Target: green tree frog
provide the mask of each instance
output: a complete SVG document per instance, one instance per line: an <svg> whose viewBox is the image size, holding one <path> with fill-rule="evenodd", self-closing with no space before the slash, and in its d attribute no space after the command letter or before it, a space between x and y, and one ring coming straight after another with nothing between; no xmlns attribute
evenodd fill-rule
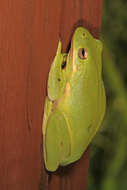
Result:
<svg viewBox="0 0 127 190"><path fill-rule="evenodd" d="M72 37L71 46L68 54L61 53L62 44L59 40L57 51L50 70L49 75L47 89L47 96L45 102L43 124L43 140L44 158L46 169L49 171L54 171L60 166L65 166L80 159L80 158L86 149L99 128L104 116L106 100L104 87L102 79L102 43L98 40L93 37L86 29L82 27L78 27L75 31Z"/></svg>

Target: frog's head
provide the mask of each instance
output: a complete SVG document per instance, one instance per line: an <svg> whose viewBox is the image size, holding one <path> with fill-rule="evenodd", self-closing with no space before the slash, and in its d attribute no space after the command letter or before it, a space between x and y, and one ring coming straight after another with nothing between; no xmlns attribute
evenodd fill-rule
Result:
<svg viewBox="0 0 127 190"><path fill-rule="evenodd" d="M98 68L100 75L101 73L101 61L102 45L101 41L98 40L93 37L87 30L82 27L78 27L75 31L72 38L71 47L70 51L72 59L72 72L74 73L79 71L79 73L83 72L87 70L88 71L89 69L87 68L91 68L94 67Z"/></svg>
<svg viewBox="0 0 127 190"><path fill-rule="evenodd" d="M61 53L62 45L60 40L59 42L56 55L54 59L49 73L48 84L48 97L53 101L59 98L64 92L67 86L67 89L69 89L67 85L69 80L74 80L80 76L84 78L85 75L86 77L86 69L87 71L87 76L90 76L94 74L97 69L95 68L98 68L98 72L101 77L101 59L102 45L100 41L95 39L87 30L82 27L78 27L75 31L73 35L71 43L71 47L68 54ZM92 77L93 79L94 81L94 77Z"/></svg>

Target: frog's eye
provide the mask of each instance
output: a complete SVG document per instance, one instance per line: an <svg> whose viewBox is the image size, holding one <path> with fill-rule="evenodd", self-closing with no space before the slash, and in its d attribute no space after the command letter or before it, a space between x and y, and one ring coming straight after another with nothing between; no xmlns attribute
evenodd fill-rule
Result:
<svg viewBox="0 0 127 190"><path fill-rule="evenodd" d="M80 59L86 59L88 57L88 53L85 48L80 48L78 52L78 55Z"/></svg>

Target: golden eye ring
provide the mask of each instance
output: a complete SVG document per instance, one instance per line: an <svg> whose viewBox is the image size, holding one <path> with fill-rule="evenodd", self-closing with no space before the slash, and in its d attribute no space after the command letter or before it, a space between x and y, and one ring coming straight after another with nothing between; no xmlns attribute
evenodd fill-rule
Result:
<svg viewBox="0 0 127 190"><path fill-rule="evenodd" d="M80 48L78 52L78 54L79 58L85 60L83 59L87 59L88 55L88 53L86 49L84 48Z"/></svg>

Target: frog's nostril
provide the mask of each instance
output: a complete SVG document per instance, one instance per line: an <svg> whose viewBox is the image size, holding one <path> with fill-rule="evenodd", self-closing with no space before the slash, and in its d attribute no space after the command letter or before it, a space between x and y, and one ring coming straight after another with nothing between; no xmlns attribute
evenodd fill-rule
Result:
<svg viewBox="0 0 127 190"><path fill-rule="evenodd" d="M65 69L66 65L66 61L63 61L61 67L63 69Z"/></svg>

